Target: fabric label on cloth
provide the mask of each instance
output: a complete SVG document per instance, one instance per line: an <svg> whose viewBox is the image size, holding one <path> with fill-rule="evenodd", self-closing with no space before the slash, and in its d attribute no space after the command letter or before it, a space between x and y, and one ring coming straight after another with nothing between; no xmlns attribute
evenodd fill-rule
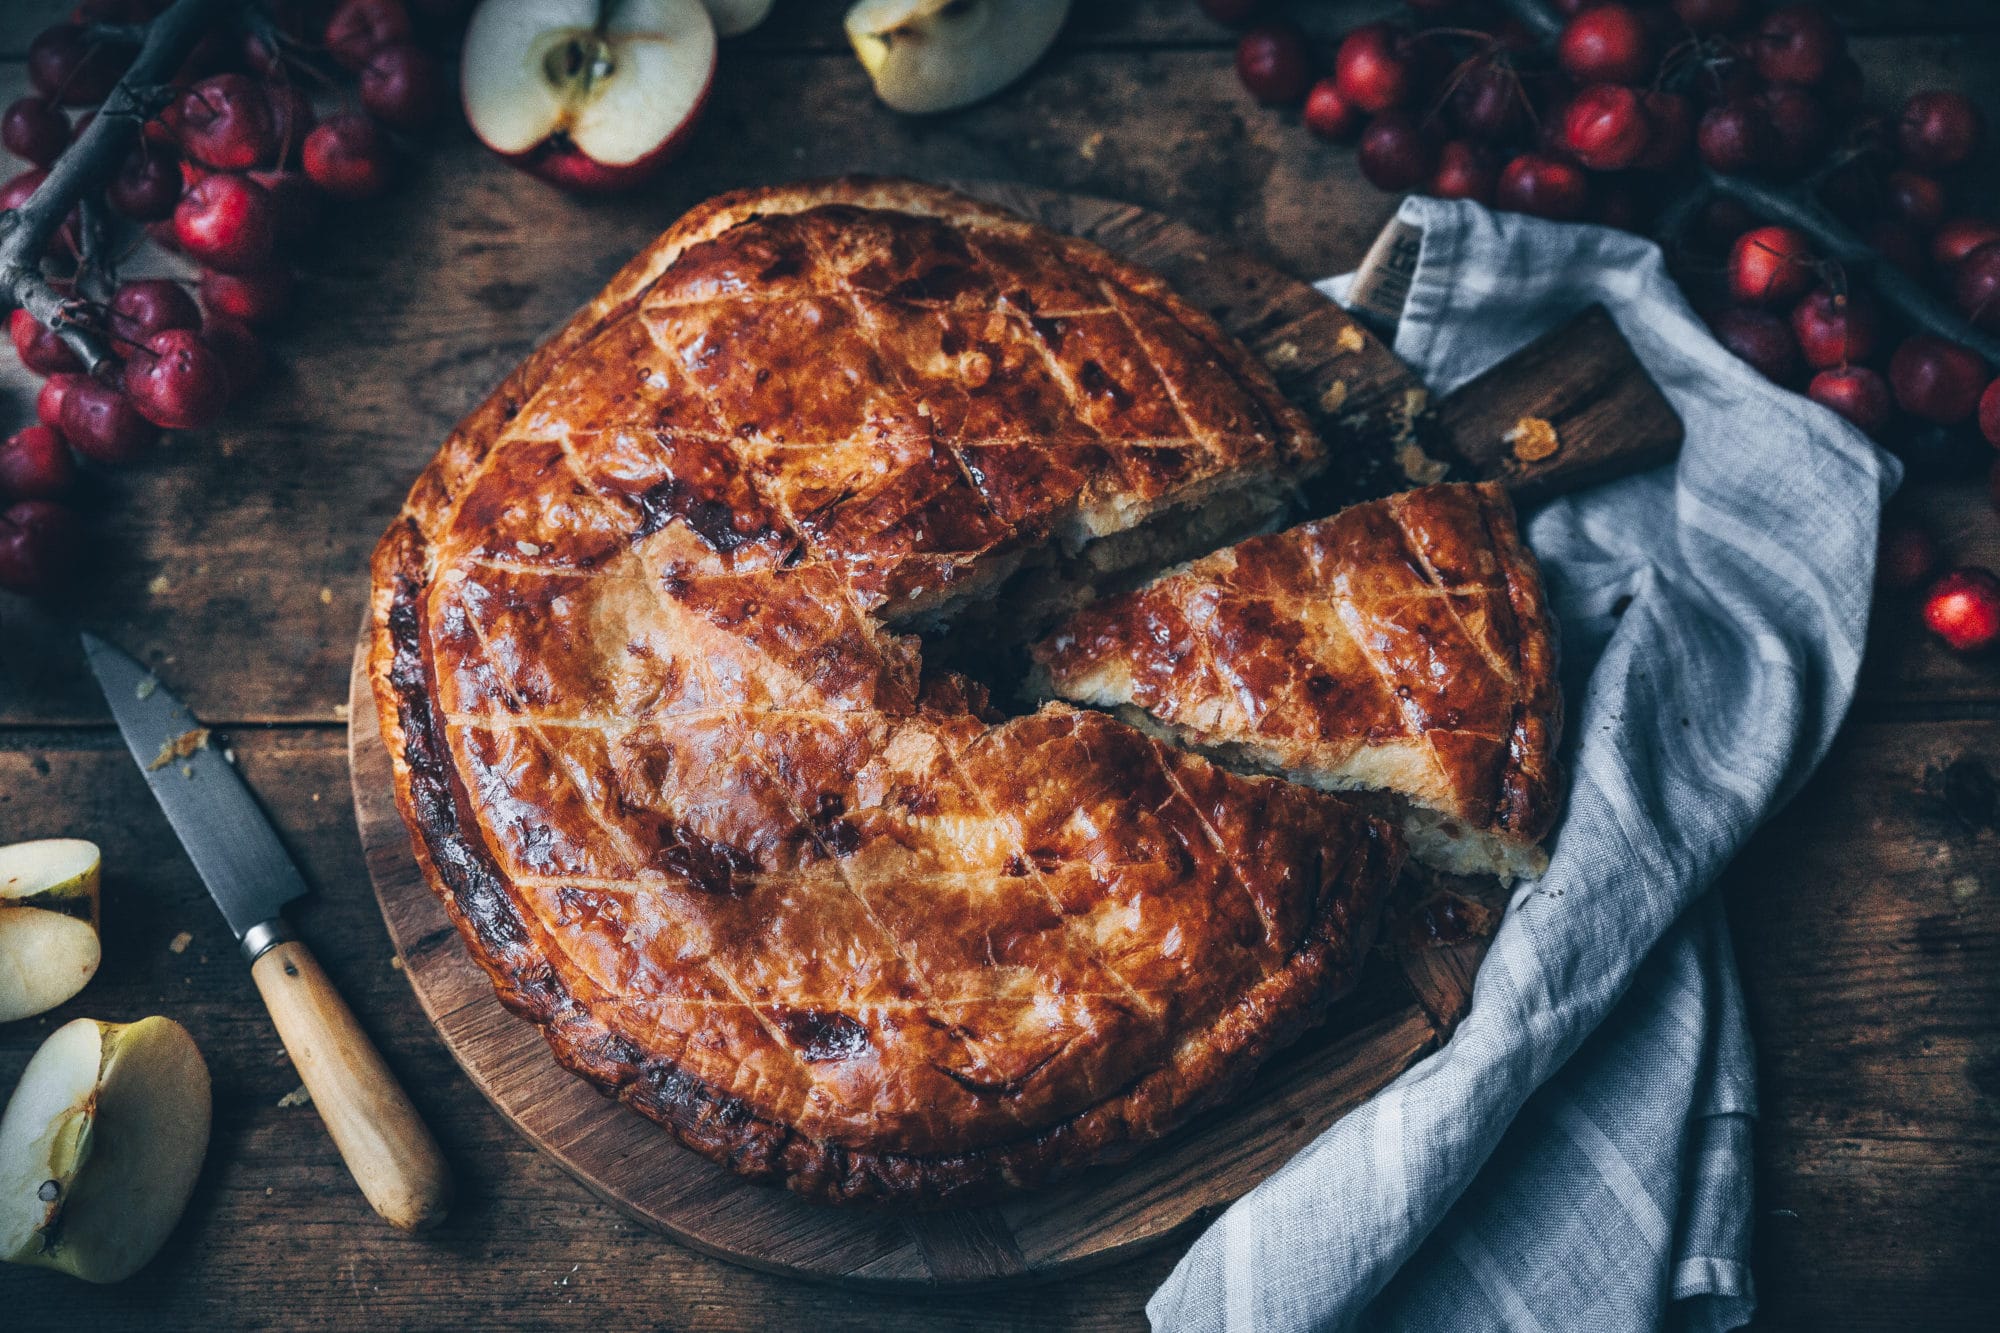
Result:
<svg viewBox="0 0 2000 1333"><path fill-rule="evenodd" d="M1391 218L1378 235L1354 275L1347 299L1348 308L1382 331L1392 332L1401 320L1421 252L1422 230L1398 217Z"/></svg>

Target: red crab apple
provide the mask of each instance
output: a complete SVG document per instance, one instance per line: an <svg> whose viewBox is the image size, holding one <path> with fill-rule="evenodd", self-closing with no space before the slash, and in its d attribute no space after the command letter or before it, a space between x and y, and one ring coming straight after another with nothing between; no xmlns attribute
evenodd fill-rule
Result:
<svg viewBox="0 0 2000 1333"><path fill-rule="evenodd" d="M1963 567L1950 571L1935 582L1925 594L1923 614L1926 625L1956 651L1969 653L1984 652L2000 641L2000 580L1989 570L1979 567Z"/></svg>
<svg viewBox="0 0 2000 1333"><path fill-rule="evenodd" d="M1893 414L1894 406L1890 389L1879 373L1867 366L1847 366L1819 371L1808 384L1807 397L1839 414L1870 435L1877 434L1887 426Z"/></svg>
<svg viewBox="0 0 2000 1333"><path fill-rule="evenodd" d="M1797 229L1781 226L1762 226L1738 237L1730 255L1729 284L1732 297L1745 304L1774 305L1794 301L1805 294L1814 284L1816 260L1809 239Z"/></svg>
<svg viewBox="0 0 2000 1333"><path fill-rule="evenodd" d="M1959 217L1944 222L1932 236L1930 247L1931 258L1940 268L1949 270L1982 246L1994 241L2000 241L2000 224L1974 217Z"/></svg>
<svg viewBox="0 0 2000 1333"><path fill-rule="evenodd" d="M1332 76L1319 79L1310 89L1306 100L1303 118L1306 125L1316 135L1330 141L1345 141L1353 138L1361 129L1366 118L1363 111L1345 98Z"/></svg>
<svg viewBox="0 0 2000 1333"><path fill-rule="evenodd" d="M25 309L18 307L9 313L9 332L20 360L29 370L42 375L76 371L82 368L80 361L54 330L44 325Z"/></svg>
<svg viewBox="0 0 2000 1333"><path fill-rule="evenodd" d="M1880 529L1876 573L1877 582L1886 587L1898 590L1910 590L1922 584L1939 564L1940 554L1936 540L1926 528L1906 518L1885 516Z"/></svg>
<svg viewBox="0 0 2000 1333"><path fill-rule="evenodd" d="M158 428L144 418L115 386L95 378L79 375L61 397L59 431L76 451L92 461L110 466L132 463L145 455L158 438Z"/></svg>
<svg viewBox="0 0 2000 1333"><path fill-rule="evenodd" d="M597 0L486 0L467 28L461 59L462 101L472 129L489 148L528 172L570 190L605 191L629 187L650 175L683 148L706 102L716 62L715 28L699 0L626 0L601 24Z"/></svg>
<svg viewBox="0 0 2000 1333"><path fill-rule="evenodd" d="M22 500L0 512L0 586L22 593L33 594L49 592L64 580L81 549L80 524L75 512L64 505L44 500Z"/></svg>
<svg viewBox="0 0 2000 1333"><path fill-rule="evenodd" d="M1807 364L1818 371L1870 359L1878 342L1880 321L1875 305L1865 288L1839 291L1823 286L1808 294L1792 312L1791 323Z"/></svg>
<svg viewBox="0 0 2000 1333"><path fill-rule="evenodd" d="M59 372L49 375L44 381L36 398L36 413L39 423L53 428L60 429L62 405L70 389L89 378L80 372Z"/></svg>
<svg viewBox="0 0 2000 1333"><path fill-rule="evenodd" d="M174 429L204 429L219 418L230 394L227 367L193 330L173 327L154 334L129 355L123 366L122 388L139 413L159 427Z"/></svg>
<svg viewBox="0 0 2000 1333"><path fill-rule="evenodd" d="M36 425L20 430L0 445L0 495L14 499L49 500L60 498L75 482L75 469L67 445L58 432L46 425Z"/></svg>
<svg viewBox="0 0 2000 1333"><path fill-rule="evenodd" d="M1989 376L1985 363L1975 352L1934 335L1918 334L1906 338L1890 359L1888 378L1901 409L1922 420L1951 427L1972 417Z"/></svg>
<svg viewBox="0 0 2000 1333"><path fill-rule="evenodd" d="M389 186L396 163L388 136L371 117L352 112L340 112L329 117L310 132L303 148L303 169L309 185L344 201L366 199L382 192ZM310 197L294 190L289 200L277 194L282 208L275 211L279 225L290 229L311 223Z"/></svg>

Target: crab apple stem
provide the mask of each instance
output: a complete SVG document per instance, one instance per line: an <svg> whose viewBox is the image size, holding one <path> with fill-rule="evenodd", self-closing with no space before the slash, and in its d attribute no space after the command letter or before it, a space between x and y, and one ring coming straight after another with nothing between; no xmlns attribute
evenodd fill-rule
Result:
<svg viewBox="0 0 2000 1333"><path fill-rule="evenodd" d="M85 25L84 38L89 43L140 46L144 41L148 25L144 23L116 23L101 22Z"/></svg>
<svg viewBox="0 0 2000 1333"><path fill-rule="evenodd" d="M43 278L40 261L47 245L72 209L115 171L146 120L157 111L160 92L230 0L177 0L146 26L138 54L87 129L53 164L46 179L20 208L0 213L0 302L27 309L33 317L54 331L92 372L111 358L102 339L72 318L70 306Z"/></svg>
<svg viewBox="0 0 2000 1333"><path fill-rule="evenodd" d="M1810 238L1823 257L1866 271L1879 295L1912 323L1929 332L1971 349L1992 365L2000 365L2000 340L1973 327L1896 266L1882 262L1879 254L1822 205L1803 192L1704 169L1705 182L1715 193L1734 199L1763 219L1793 226Z"/></svg>

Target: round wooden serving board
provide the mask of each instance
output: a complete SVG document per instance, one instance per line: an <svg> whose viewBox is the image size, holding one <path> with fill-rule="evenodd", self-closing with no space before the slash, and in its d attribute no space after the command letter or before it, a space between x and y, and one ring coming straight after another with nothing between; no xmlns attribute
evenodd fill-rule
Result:
<svg viewBox="0 0 2000 1333"><path fill-rule="evenodd" d="M350 684L351 777L359 829L380 908L421 1006L470 1079L517 1128L591 1189L644 1224L703 1251L758 1268L826 1280L905 1287L1037 1279L1109 1263L1188 1232L1270 1175L1344 1113L1437 1046L1463 1011L1483 943L1373 959L1357 992L1335 1007L1327 1024L1267 1066L1244 1094L1124 1165L1098 1168L1059 1187L981 1208L910 1214L815 1205L777 1187L752 1184L679 1145L667 1131L609 1099L556 1064L537 1028L504 1009L415 866L408 833L394 805L391 768L364 669L366 630ZM1239 251L1145 209L1011 185L965 188L1156 270L1271 365L1288 394L1314 414L1338 409L1348 429L1376 403L1390 411L1413 380L1387 350L1311 287Z"/></svg>

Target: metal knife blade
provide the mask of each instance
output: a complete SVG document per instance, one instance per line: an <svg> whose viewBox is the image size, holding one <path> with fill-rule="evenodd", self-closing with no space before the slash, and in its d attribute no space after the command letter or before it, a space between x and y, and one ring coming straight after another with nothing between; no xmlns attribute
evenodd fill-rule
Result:
<svg viewBox="0 0 2000 1333"><path fill-rule="evenodd" d="M179 755L175 749L201 724L146 668L113 646L85 632L81 637L86 656L125 741L149 787L238 940L249 931L278 917L283 906L308 891L258 802L218 747L205 744Z"/></svg>

